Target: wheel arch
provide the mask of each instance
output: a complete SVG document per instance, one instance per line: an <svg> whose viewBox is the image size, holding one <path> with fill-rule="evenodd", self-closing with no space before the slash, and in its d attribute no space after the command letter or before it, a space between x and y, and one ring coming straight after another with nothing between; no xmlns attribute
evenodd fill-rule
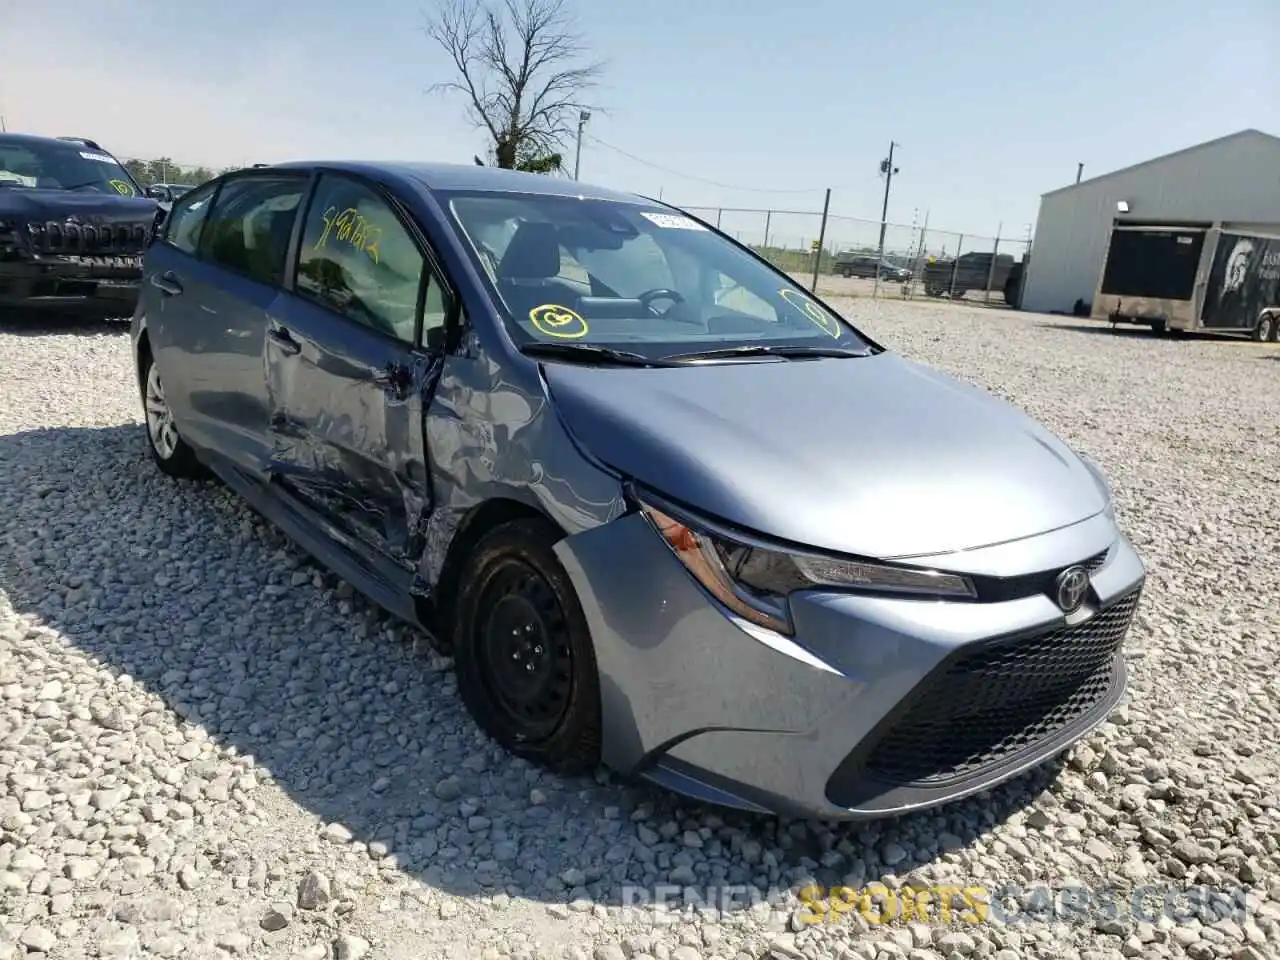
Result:
<svg viewBox="0 0 1280 960"><path fill-rule="evenodd" d="M546 523L555 533L557 540L568 534L550 515L525 501L505 496L488 498L469 509L457 524L445 553L445 557L429 597L417 600L424 622L430 624L438 649L443 653L450 653L451 642L446 627L452 622L453 610L466 561L474 546L487 534L501 525L515 520L530 519Z"/></svg>

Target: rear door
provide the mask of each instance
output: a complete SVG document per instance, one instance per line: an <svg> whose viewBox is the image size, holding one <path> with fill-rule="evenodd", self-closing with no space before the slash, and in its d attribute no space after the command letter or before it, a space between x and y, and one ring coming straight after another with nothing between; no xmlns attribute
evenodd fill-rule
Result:
<svg viewBox="0 0 1280 960"><path fill-rule="evenodd" d="M264 480L270 455L266 383L262 361L270 311L280 295L288 252L309 177L306 171L261 171L239 173L223 181L201 228L196 257L187 256L179 267L160 269L151 281L170 302L181 303L176 316L181 322L167 323L157 340L161 375L184 437L216 453L251 475Z"/></svg>
<svg viewBox="0 0 1280 960"><path fill-rule="evenodd" d="M393 195L379 185L344 174L323 173L313 187L301 232L291 293L277 305L268 327L264 351L272 448L270 470L277 481L359 547L375 551L410 571L421 552L423 526L432 506L423 421L443 363L443 350L423 347L441 337L454 299L443 285L424 236Z"/></svg>

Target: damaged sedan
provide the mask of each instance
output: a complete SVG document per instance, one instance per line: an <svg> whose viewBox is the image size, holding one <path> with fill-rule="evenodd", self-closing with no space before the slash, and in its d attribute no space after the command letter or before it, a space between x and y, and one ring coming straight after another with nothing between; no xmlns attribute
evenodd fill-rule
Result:
<svg viewBox="0 0 1280 960"><path fill-rule="evenodd" d="M830 819L871 818L934 806L992 787L1059 754L1106 718L1126 689L1123 643L1144 585L1145 567L1117 525L1109 486L1098 468L1009 404L886 349L751 251L705 223L661 203L561 179L481 167L375 163L292 163L231 172L180 197L145 259L145 288L133 320L136 367L151 458L166 475L189 478L212 472L330 569L383 608L425 629L454 661L462 699L481 727L508 751L566 773L606 766L707 802L763 813Z"/></svg>

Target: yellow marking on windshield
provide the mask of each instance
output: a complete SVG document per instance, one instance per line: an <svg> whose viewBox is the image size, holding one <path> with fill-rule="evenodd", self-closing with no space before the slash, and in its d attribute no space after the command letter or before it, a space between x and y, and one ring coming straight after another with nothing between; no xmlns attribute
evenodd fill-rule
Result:
<svg viewBox="0 0 1280 960"><path fill-rule="evenodd" d="M784 288L779 291L780 296L789 304L802 312L812 322L830 336L836 339L840 337L841 329L836 320L820 307L817 303L794 290Z"/></svg>
<svg viewBox="0 0 1280 960"><path fill-rule="evenodd" d="M583 317L572 310L557 304L543 304L530 310L529 315L531 322L537 331L547 336L564 339L577 339L586 335L589 330L588 324Z"/></svg>
<svg viewBox="0 0 1280 960"><path fill-rule="evenodd" d="M108 182L116 192L125 196L134 196L134 191L132 186L125 181L117 179L113 179Z"/></svg>
<svg viewBox="0 0 1280 960"><path fill-rule="evenodd" d="M380 227L359 213L355 207L349 207L339 212L336 206L331 206L322 214L325 227L320 237L312 248L318 250L325 247L330 237L348 244L368 255L375 264L380 262L378 245L383 231Z"/></svg>

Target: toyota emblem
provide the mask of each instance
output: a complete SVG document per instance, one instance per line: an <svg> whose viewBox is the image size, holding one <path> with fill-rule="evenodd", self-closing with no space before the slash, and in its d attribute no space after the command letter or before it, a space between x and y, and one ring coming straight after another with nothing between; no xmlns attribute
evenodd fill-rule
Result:
<svg viewBox="0 0 1280 960"><path fill-rule="evenodd" d="M1082 566L1073 566L1063 571L1056 580L1056 601L1058 605L1064 612L1069 614L1077 610L1084 601L1089 585L1089 576Z"/></svg>

